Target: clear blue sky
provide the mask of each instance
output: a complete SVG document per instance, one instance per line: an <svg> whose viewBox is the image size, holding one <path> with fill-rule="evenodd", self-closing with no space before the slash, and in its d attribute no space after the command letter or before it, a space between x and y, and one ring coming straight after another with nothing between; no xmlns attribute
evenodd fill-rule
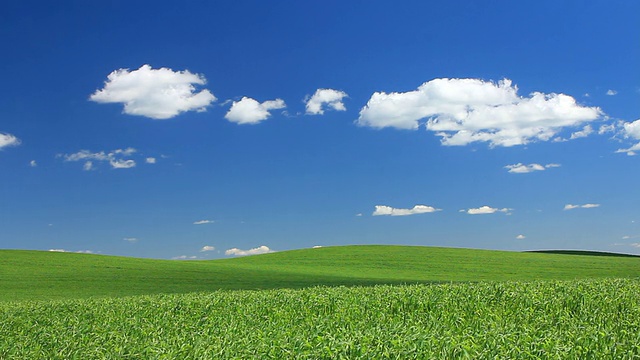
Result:
<svg viewBox="0 0 640 360"><path fill-rule="evenodd" d="M3 4L0 21L0 248L78 251L152 258L215 258L317 246L353 244L400 244L516 250L545 249L586 249L640 254L640 235L640 148L640 1L395 1L193 1L178 2L156 1L13 1Z"/></svg>

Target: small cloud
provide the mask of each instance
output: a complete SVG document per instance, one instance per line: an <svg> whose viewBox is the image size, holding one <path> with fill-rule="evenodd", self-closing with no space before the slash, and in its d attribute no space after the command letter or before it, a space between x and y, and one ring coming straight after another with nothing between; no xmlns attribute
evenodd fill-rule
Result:
<svg viewBox="0 0 640 360"><path fill-rule="evenodd" d="M612 96L617 95L618 92L615 90L609 89L606 93L606 95Z"/></svg>
<svg viewBox="0 0 640 360"><path fill-rule="evenodd" d="M30 167L37 167L37 163L36 160L31 160L29 164Z"/></svg>
<svg viewBox="0 0 640 360"><path fill-rule="evenodd" d="M47 251L52 252L67 252L66 250L62 249L50 249Z"/></svg>
<svg viewBox="0 0 640 360"><path fill-rule="evenodd" d="M486 214L492 214L498 212L509 214L509 212L514 209L506 208L494 208L485 205L478 208L471 208L467 210L466 209L466 213L471 215Z"/></svg>
<svg viewBox="0 0 640 360"><path fill-rule="evenodd" d="M216 222L213 220L201 220L193 222L194 225L198 225L209 224Z"/></svg>
<svg viewBox="0 0 640 360"><path fill-rule="evenodd" d="M575 132L571 134L570 139L575 139L587 137L591 134L593 133L593 128L590 126L592 125L585 125L581 131L579 131Z"/></svg>
<svg viewBox="0 0 640 360"><path fill-rule="evenodd" d="M614 132L616 127L615 124L603 124L605 125L601 125L598 131L598 134L601 135L607 133Z"/></svg>
<svg viewBox="0 0 640 360"><path fill-rule="evenodd" d="M156 158L152 157L147 157L145 160L146 163L149 164L156 164L157 161Z"/></svg>
<svg viewBox="0 0 640 360"><path fill-rule="evenodd" d="M525 174L530 173L536 171L543 171L547 169L560 167L560 164L546 164L548 165L532 164L527 165L520 163L516 163L518 164L508 165L503 168L508 169L511 174Z"/></svg>
<svg viewBox="0 0 640 360"><path fill-rule="evenodd" d="M527 237L521 234L519 235L518 236L517 234L516 239L521 240L526 238Z"/></svg>
<svg viewBox="0 0 640 360"><path fill-rule="evenodd" d="M342 101L343 98L348 96L345 92L332 89L317 89L313 96L310 97L306 102L306 114L311 115L320 115L324 114L323 106L339 111L345 111L346 109Z"/></svg>
<svg viewBox="0 0 640 360"><path fill-rule="evenodd" d="M225 255L229 256L232 255L237 256L241 256L254 255L275 252L268 247L263 245L263 246L258 247L247 250L243 250L236 248L229 249L225 251Z"/></svg>
<svg viewBox="0 0 640 360"><path fill-rule="evenodd" d="M93 251L89 250L78 250L80 251L76 251L76 253L91 254L93 254Z"/></svg>
<svg viewBox="0 0 640 360"><path fill-rule="evenodd" d="M182 255L180 256L179 256L171 258L173 260L194 260L199 258L196 256L192 256Z"/></svg>
<svg viewBox="0 0 640 360"><path fill-rule="evenodd" d="M596 208L600 206L600 204L596 204L588 203L590 204L579 205L567 204L564 206L564 210L571 210L579 208L586 208L584 209L592 208Z"/></svg>
<svg viewBox="0 0 640 360"><path fill-rule="evenodd" d="M215 249L215 247L213 246L207 246L209 245L205 246L199 251L201 252L214 251Z"/></svg>
<svg viewBox="0 0 640 360"><path fill-rule="evenodd" d="M638 248L640 248L640 243L631 243L630 246Z"/></svg>
<svg viewBox="0 0 640 360"><path fill-rule="evenodd" d="M109 74L103 88L97 91L90 96L89 100L100 103L119 103L124 104L123 112L130 115L142 116L153 119L168 119L174 117L183 112L192 111L202 112L213 102L218 100L207 88L197 93L194 85L203 85L207 83L203 75L193 74L187 70L177 72L167 68L154 69L145 64L136 70L122 69L116 70Z"/></svg>
<svg viewBox="0 0 640 360"><path fill-rule="evenodd" d="M317 245L312 247L314 249L321 248L324 246Z"/></svg>
<svg viewBox="0 0 640 360"><path fill-rule="evenodd" d="M228 120L240 124L256 124L270 117L270 110L281 109L286 107L285 102L281 99L267 101L260 103L254 99L248 97L244 97L239 101L234 101L230 109L224 117Z"/></svg>
<svg viewBox="0 0 640 360"><path fill-rule="evenodd" d="M629 139L640 140L640 119L633 122L625 122L621 123L622 129L622 134L624 138ZM625 153L630 156L636 155L636 151L640 151L640 141L634 145L626 149L618 149L615 153Z"/></svg>
<svg viewBox="0 0 640 360"><path fill-rule="evenodd" d="M140 239L133 237L126 237L124 238L123 239L123 240L131 243L137 242Z"/></svg>
<svg viewBox="0 0 640 360"><path fill-rule="evenodd" d="M5 133L0 133L0 149L2 149L6 147L15 146L19 145L21 142L18 138L11 134Z"/></svg>
<svg viewBox="0 0 640 360"><path fill-rule="evenodd" d="M362 217L364 215L361 213L359 213L354 216L358 217Z"/></svg>
<svg viewBox="0 0 640 360"><path fill-rule="evenodd" d="M383 205L376 205L375 210L372 214L372 216L381 216L385 215L392 216L403 216L419 214L436 212L437 211L441 211L441 209L438 209L431 206L421 205L416 205L410 209L394 208L389 206Z"/></svg>
<svg viewBox="0 0 640 360"><path fill-rule="evenodd" d="M130 157L138 151L133 148L127 148L125 149L117 149L107 152L103 151L97 152L92 152L88 150L81 150L75 153L69 154L58 154L57 157L62 157L65 162L71 162L84 161L83 169L87 171L96 169L95 168L94 162L108 162L113 169L124 169L136 167L136 161L129 159L125 159L125 157Z"/></svg>

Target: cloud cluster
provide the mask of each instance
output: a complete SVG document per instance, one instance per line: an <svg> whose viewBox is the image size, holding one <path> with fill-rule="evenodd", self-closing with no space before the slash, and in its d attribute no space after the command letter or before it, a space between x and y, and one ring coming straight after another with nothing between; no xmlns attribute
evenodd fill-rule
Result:
<svg viewBox="0 0 640 360"><path fill-rule="evenodd" d="M623 123L622 126L623 126L622 135L626 138L636 140L640 140L640 119L631 122ZM636 155L636 151L640 151L640 141L634 145L626 149L619 149L615 152L620 153L625 153L631 156Z"/></svg>
<svg viewBox="0 0 640 360"><path fill-rule="evenodd" d="M148 65L144 65L136 70L122 69L116 70L109 74L103 88L98 90L90 96L89 100L101 103L124 103L124 114L143 116L154 119L168 119L187 111L204 111L217 98L207 89L196 92L194 85L206 85L206 79L201 75L193 74L187 70L177 72L167 68L154 69Z"/></svg>
<svg viewBox="0 0 640 360"><path fill-rule="evenodd" d="M506 208L494 208L485 205L478 208L472 208L465 210L461 210L461 212L466 212L466 213L471 215L486 214L492 214L498 212L507 213L505 214L509 215L511 210L513 210L514 209Z"/></svg>
<svg viewBox="0 0 640 360"><path fill-rule="evenodd" d="M579 208L586 208L584 209L592 208L596 208L600 206L600 204L597 204L590 203L586 204L580 205L567 204L564 206L564 210L571 210Z"/></svg>
<svg viewBox="0 0 640 360"><path fill-rule="evenodd" d="M516 174L530 173L536 171L543 171L547 169L552 168L560 167L562 165L553 163L544 165L539 164L535 163L527 165L520 163L510 165L505 166L509 173L518 173Z"/></svg>
<svg viewBox="0 0 640 360"><path fill-rule="evenodd" d="M317 89L313 96L310 97L306 102L306 114L313 115L323 115L325 106L334 110L341 111L347 110L342 100L342 99L348 96L346 92L332 89Z"/></svg>
<svg viewBox="0 0 640 360"><path fill-rule="evenodd" d="M286 107L285 102L281 99L270 100L261 103L249 97L244 97L239 101L234 101L231 107L225 116L227 120L240 124L256 124L270 117L271 115L269 111L272 110L281 109Z"/></svg>
<svg viewBox="0 0 640 360"><path fill-rule="evenodd" d="M565 128L575 127L587 122L597 120L603 113L598 107L585 107L578 105L573 97L562 94L547 94L536 92L525 98L517 95L517 87L512 85L511 80L505 79L497 83L474 79L454 79L443 78L432 80L423 84L416 90L402 93L396 92L391 93L375 92L361 111L356 123L361 126L380 128L391 127L401 129L417 129L426 118L426 128L442 138L441 143L448 146L465 145L475 142L487 142L492 146L502 146L506 147L525 144L535 141L548 141Z"/></svg>
<svg viewBox="0 0 640 360"><path fill-rule="evenodd" d="M107 162L110 164L113 169L126 169L136 167L136 162L131 159L125 159L125 157L129 157L138 151L133 148L127 148L125 149L118 149L107 152L103 151L97 152L92 152L88 150L82 150L76 153L70 154L59 154L58 157L62 157L64 161L71 162L84 161L83 169L87 171L95 169L94 161Z"/></svg>
<svg viewBox="0 0 640 360"><path fill-rule="evenodd" d="M436 212L441 210L431 206L421 205L416 205L410 209L394 208L389 206L383 205L376 205L375 210L372 214L372 216L384 216L382 215L391 216L403 216L419 214Z"/></svg>
<svg viewBox="0 0 640 360"><path fill-rule="evenodd" d="M20 140L18 138L11 134L5 133L0 133L0 150L5 147L16 146L20 144Z"/></svg>
<svg viewBox="0 0 640 360"><path fill-rule="evenodd" d="M242 256L253 255L269 253L273 252L275 252L268 247L263 245L262 246L255 248L254 248L247 250L243 250L236 248L229 249L225 251L225 255L229 256L231 255L238 256Z"/></svg>

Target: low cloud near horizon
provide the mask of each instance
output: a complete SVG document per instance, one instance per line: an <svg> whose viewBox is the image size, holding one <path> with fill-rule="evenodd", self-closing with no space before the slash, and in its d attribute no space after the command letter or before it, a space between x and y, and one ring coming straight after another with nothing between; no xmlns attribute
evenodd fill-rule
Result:
<svg viewBox="0 0 640 360"><path fill-rule="evenodd" d="M275 252L268 247L264 245L258 247L247 250L244 250L236 248L229 249L225 251L225 255L230 256L230 255L237 256L241 256L254 255Z"/></svg>

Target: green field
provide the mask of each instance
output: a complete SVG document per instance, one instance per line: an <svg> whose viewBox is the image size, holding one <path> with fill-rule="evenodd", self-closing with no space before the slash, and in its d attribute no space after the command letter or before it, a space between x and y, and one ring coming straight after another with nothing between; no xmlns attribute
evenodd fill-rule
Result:
<svg viewBox="0 0 640 360"><path fill-rule="evenodd" d="M282 252L241 258L205 261L170 261L81 254L7 250L0 251L0 359L340 359L484 359L507 358L530 359L640 359L640 258L598 253L527 253L445 248L390 246L343 246Z"/></svg>
<svg viewBox="0 0 640 360"><path fill-rule="evenodd" d="M318 285L332 286L349 285L401 284L470 281L498 281L563 280L605 278L631 278L640 276L640 257L586 256L427 247L385 246L344 246L289 251L239 258L204 261L184 261L144 259L84 254L10 250L0 250L0 301L102 297L115 297L150 294L199 292L223 289L254 289L301 288Z"/></svg>

